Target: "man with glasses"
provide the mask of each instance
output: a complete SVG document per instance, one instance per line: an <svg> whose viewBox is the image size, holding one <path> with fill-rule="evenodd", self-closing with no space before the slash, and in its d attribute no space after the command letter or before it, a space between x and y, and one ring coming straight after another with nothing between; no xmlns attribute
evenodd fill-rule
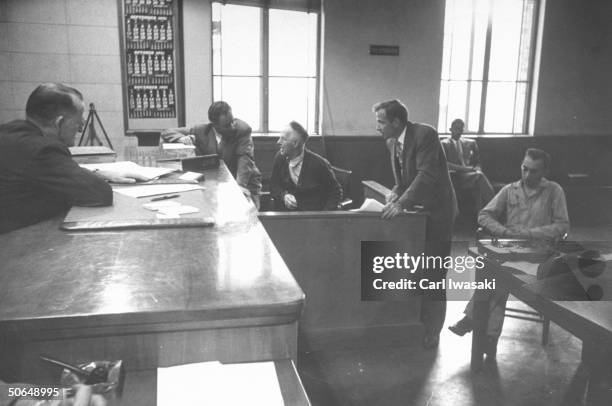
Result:
<svg viewBox="0 0 612 406"><path fill-rule="evenodd" d="M81 168L72 158L68 147L73 146L76 133L82 130L84 106L82 94L77 90L59 83L46 83L38 86L27 99L25 120L15 120L0 126L0 234L30 225L59 214L71 206L107 206L112 204L113 198L112 190L106 181L125 183L132 183L138 180L145 180L140 175L122 171L99 170L91 171Z"/></svg>
<svg viewBox="0 0 612 406"><path fill-rule="evenodd" d="M218 154L225 163L246 196L259 208L259 197L261 190L261 174L254 162L254 146L251 136L251 128L246 122L233 117L232 110L229 104L223 101L216 101L208 109L209 124L198 124L191 127L174 128L165 130L160 134L164 142L178 142L188 145L194 145L196 154L203 155Z"/></svg>

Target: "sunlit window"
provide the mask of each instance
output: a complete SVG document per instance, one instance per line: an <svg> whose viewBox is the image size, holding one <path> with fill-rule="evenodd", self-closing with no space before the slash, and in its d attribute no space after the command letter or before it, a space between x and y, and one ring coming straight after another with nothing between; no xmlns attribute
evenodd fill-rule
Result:
<svg viewBox="0 0 612 406"><path fill-rule="evenodd" d="M466 124L466 132L486 134L495 133L521 134L527 132L527 126L533 67L538 0L446 0L442 73L440 93L440 110L438 126L440 132L446 132L455 118L462 118Z"/></svg>
<svg viewBox="0 0 612 406"><path fill-rule="evenodd" d="M318 122L317 35L318 13L228 4L212 3L213 47L213 91L215 100L225 100L233 107L234 115L247 121L256 132L280 132L290 121L294 120L303 124L310 133L316 132Z"/></svg>

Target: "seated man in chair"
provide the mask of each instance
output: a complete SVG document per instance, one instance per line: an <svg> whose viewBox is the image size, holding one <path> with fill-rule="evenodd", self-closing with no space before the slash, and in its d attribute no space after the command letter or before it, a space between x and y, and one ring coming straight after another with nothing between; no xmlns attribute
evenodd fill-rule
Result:
<svg viewBox="0 0 612 406"><path fill-rule="evenodd" d="M280 149L275 157L270 182L270 190L275 203L275 210L297 210L304 211L337 210L342 197L342 189L336 178L328 161L319 155L307 149L305 145L308 135L306 131L299 123L292 121L281 134L278 141Z"/></svg>
<svg viewBox="0 0 612 406"><path fill-rule="evenodd" d="M236 180L246 197L251 199L255 206L259 209L259 197L262 185L260 172L254 161L254 146L251 136L251 128L246 122L233 117L231 107L225 101L216 101L209 107L208 116L210 123L206 124L198 124L190 128L188 127L176 128L164 130L160 135L165 142L178 142L188 145L195 145L197 155L219 154Z"/></svg>
<svg viewBox="0 0 612 406"><path fill-rule="evenodd" d="M550 154L538 149L532 148L527 150L521 168L522 180L504 186L479 214L478 223L494 236L500 238L509 238L553 241L562 238L569 230L569 222L564 191L558 183L543 178L550 168ZM488 358L495 358L497 342L502 330L508 293L499 290L492 292L476 291L480 294L489 294L489 317L487 331L487 343L485 349ZM448 328L454 333L461 336L473 330L473 306L474 296L465 309L465 317Z"/></svg>
<svg viewBox="0 0 612 406"><path fill-rule="evenodd" d="M461 138L464 130L464 122L460 119L455 119L452 123L450 130L451 132L451 137L440 141L445 152L449 169L455 172L452 177L453 185L457 188L469 190L477 206L477 211L486 205L494 196L494 191L489 181L480 168L479 152L476 140Z"/></svg>

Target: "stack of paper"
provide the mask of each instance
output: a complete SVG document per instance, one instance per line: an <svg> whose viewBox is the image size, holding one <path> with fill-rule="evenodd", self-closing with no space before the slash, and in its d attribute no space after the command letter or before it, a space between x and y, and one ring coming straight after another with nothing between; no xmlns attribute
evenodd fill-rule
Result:
<svg viewBox="0 0 612 406"><path fill-rule="evenodd" d="M154 184L152 185L144 185L123 187L113 187L114 191L123 195L136 198L143 197L176 193L193 190L204 189L204 188L196 184Z"/></svg>
<svg viewBox="0 0 612 406"><path fill-rule="evenodd" d="M205 362L158 369L157 382L157 406L194 405L200 405L213 406L217 405L230 406L261 405L272 406L283 406L284 404L274 364L273 362L244 363L234 364L222 364L218 362Z"/></svg>
<svg viewBox="0 0 612 406"><path fill-rule="evenodd" d="M351 210L351 211L356 212L382 212L382 210L384 206L383 204L375 200L370 198L366 198L363 203L359 208Z"/></svg>

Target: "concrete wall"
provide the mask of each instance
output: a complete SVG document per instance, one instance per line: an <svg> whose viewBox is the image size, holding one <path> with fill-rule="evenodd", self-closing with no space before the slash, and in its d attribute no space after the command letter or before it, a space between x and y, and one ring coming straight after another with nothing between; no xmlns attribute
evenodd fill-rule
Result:
<svg viewBox="0 0 612 406"><path fill-rule="evenodd" d="M580 1L576 0L547 0L546 19L543 37L539 91L535 123L535 135L590 134L612 134L612 28L610 24L612 20L612 2L605 0Z"/></svg>
<svg viewBox="0 0 612 406"><path fill-rule="evenodd" d="M324 5L325 16L323 86L323 119L322 123L324 134L344 135L375 134L375 121L370 107L377 101L395 98L401 99L409 108L411 118L416 121L437 123L442 54L444 18L444 0L325 0ZM370 44L387 45L400 45L400 56L371 56L368 49Z"/></svg>
<svg viewBox="0 0 612 406"><path fill-rule="evenodd" d="M94 102L100 117L116 149L120 151L124 144L123 103L122 99L117 8L117 0L0 0L0 122L24 117L25 104L28 96L39 83L53 81L63 82L82 90L87 103Z"/></svg>

